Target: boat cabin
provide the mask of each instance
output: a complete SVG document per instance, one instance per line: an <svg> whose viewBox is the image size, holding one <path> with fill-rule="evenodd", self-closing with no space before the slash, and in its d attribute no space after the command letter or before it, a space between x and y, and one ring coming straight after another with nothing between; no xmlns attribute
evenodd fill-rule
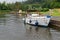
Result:
<svg viewBox="0 0 60 40"><path fill-rule="evenodd" d="M36 10L27 10L26 13L27 11L26 15L29 16L29 15L34 16L39 16L40 15L40 11Z"/></svg>

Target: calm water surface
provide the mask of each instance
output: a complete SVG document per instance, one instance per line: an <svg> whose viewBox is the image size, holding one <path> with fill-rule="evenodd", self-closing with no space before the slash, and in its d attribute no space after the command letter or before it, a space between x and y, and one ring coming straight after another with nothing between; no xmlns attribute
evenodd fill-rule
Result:
<svg viewBox="0 0 60 40"><path fill-rule="evenodd" d="M25 25L23 24L22 17L17 16L12 14L6 14L6 17L4 18L0 18L0 40L60 40L60 31L55 30L51 28L44 28L40 27L36 29L36 27L35 26L27 25L28 24ZM32 28L30 31L29 27L33 27Z"/></svg>

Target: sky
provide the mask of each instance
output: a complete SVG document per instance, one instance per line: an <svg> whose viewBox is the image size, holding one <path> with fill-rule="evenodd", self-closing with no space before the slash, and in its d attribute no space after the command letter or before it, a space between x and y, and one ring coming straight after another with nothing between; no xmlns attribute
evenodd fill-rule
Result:
<svg viewBox="0 0 60 40"><path fill-rule="evenodd" d="M20 2L25 1L27 0L0 0L1 3L5 1L7 3L15 3L16 1Z"/></svg>

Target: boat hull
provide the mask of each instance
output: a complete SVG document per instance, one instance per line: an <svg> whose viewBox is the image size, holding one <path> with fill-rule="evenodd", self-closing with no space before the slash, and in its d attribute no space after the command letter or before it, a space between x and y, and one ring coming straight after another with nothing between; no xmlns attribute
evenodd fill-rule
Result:
<svg viewBox="0 0 60 40"><path fill-rule="evenodd" d="M51 17L43 16L45 17L36 17L26 18L24 19L25 23L37 26L39 25L40 26L46 26L44 27L48 26L50 21Z"/></svg>

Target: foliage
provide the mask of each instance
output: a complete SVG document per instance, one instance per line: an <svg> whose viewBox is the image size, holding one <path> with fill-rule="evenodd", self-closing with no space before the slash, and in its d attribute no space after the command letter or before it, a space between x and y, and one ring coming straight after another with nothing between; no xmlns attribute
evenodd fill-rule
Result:
<svg viewBox="0 0 60 40"><path fill-rule="evenodd" d="M4 1L3 3L0 3L0 10L19 10L21 7L21 3L20 2L12 3L7 3L7 5Z"/></svg>
<svg viewBox="0 0 60 40"><path fill-rule="evenodd" d="M47 8L42 8L42 10L41 11L45 12L50 10Z"/></svg>
<svg viewBox="0 0 60 40"><path fill-rule="evenodd" d="M49 9L54 8L60 8L60 4L59 6L60 2L60 0L27 0L26 3L28 4L42 4L40 6L44 8L51 8ZM33 6L34 6L35 5L33 5Z"/></svg>
<svg viewBox="0 0 60 40"><path fill-rule="evenodd" d="M16 10L16 11L20 10L20 9L25 11L29 9L33 9L43 11L48 11L48 9L59 8L60 8L60 0L27 0L27 1L20 3L22 2L10 3L6 3L8 4L4 3L6 2L0 3L0 10Z"/></svg>

